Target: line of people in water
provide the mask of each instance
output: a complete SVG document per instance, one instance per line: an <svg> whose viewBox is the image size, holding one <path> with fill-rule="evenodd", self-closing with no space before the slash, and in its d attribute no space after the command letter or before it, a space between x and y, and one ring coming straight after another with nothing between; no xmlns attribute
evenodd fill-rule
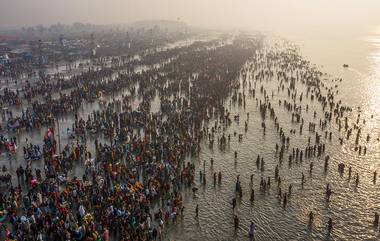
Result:
<svg viewBox="0 0 380 241"><path fill-rule="evenodd" d="M246 96L256 99L256 108L259 104L262 121L262 130L265 137L267 112L269 112L279 136L280 143L275 143L275 155L279 160L279 164L276 165L274 178L277 183L279 200L286 206L291 195L293 184L289 184L287 192L282 192L281 185L281 178L279 174L279 168L282 164L284 153L289 152L291 136L296 134L295 129L290 129L290 136L286 135L275 114L278 111L273 104L274 96L273 90L270 98L264 87L269 78L277 77L278 83L278 98L279 107L283 104L284 108L291 116L291 123L299 125L299 135L302 140L302 132L305 120L309 121L309 133L315 133L315 142L313 146L310 135L305 142L306 146L294 146L289 154L289 168L294 163L302 163L305 159L312 159L319 158L325 155L324 164L324 173L328 172L330 156L325 154L326 146L330 146L333 139L333 132L327 130L333 126L332 117L335 116L335 123L340 133L344 131L347 135L346 139L349 140L352 130L349 126L347 116L353 109L334 99L334 89L337 85L328 89L321 80L323 73L308 67L308 63L299 59L297 54L267 52L263 55L258 54L243 70L241 74L242 81L231 88L230 109L231 104L246 107ZM223 107L222 111L211 115L216 115L215 125L204 126L202 135L209 141L209 148L213 149L215 140L217 140L218 146L223 152L230 143L231 135L225 132L232 122L228 108ZM365 142L370 142L370 133L360 146L361 129L359 125L360 113L357 120L353 125L357 132L355 143L355 149L359 155L366 154L367 148ZM301 102L305 95L312 103L316 98L320 105L309 118L309 104ZM265 192L270 186L271 177L267 177L267 181L261 176L260 191ZM241 199L243 195L239 174L235 184L235 193ZM317 110L321 111L324 119L319 120L319 127L324 135L324 142L321 134L317 132L317 126L314 122L317 117ZM256 162L257 169L264 172L265 164L263 158L258 155ZM325 194L328 203L333 192L331 186L327 182ZM333 228L332 218L330 216L327 223L327 231L330 235ZM286 85L290 85L287 89L287 95L291 100L281 100ZM256 85L261 83L260 92L264 101L256 95ZM341 163L338 166L338 172L343 176L345 164ZM251 187L250 192L250 202L255 201L255 192ZM200 183L206 184L205 174L200 171ZM300 183L302 189L307 179L302 172ZM310 161L309 170L310 178L312 178L314 163ZM248 131L249 111L244 126L244 132ZM355 187L359 186L359 173L355 174ZM239 218L235 214L234 218L235 228L239 225ZM373 171L373 183L376 183L377 172ZM349 166L348 180L351 179L352 166ZM376 211L374 225L378 226L378 215ZM234 116L234 121L239 122L240 118L239 114ZM233 210L236 206L236 198L232 199ZM299 89L295 87L296 83L305 85ZM215 185L217 172L213 172L214 185ZM314 219L314 215L311 211L309 223ZM236 162L238 152L234 151L234 157ZM343 120L345 124L345 131L341 128ZM307 92L296 93L302 88ZM339 143L343 145L343 138L339 138ZM243 134L238 134L241 143ZM199 208L197 204L196 211L198 217ZM211 167L214 162L211 158ZM251 175L251 183L254 176ZM297 64L299 68L295 70ZM234 131L234 136L238 135Z"/></svg>

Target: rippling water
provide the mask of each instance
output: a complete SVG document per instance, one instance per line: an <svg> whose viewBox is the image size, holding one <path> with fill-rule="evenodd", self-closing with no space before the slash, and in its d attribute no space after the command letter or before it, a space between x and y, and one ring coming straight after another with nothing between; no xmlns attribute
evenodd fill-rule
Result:
<svg viewBox="0 0 380 241"><path fill-rule="evenodd" d="M292 197L285 209L276 197L277 191L273 183L271 190L265 196L258 191L261 177L274 176L274 167L278 162L275 156L274 143L278 142L278 135L270 124L265 136L263 136L259 109L253 99L248 99L246 109L232 106L231 115L240 114L241 118L240 125L235 123L226 131L231 134L231 145L226 151L210 150L205 145L198 160L199 170L203 170L203 161L206 160L207 185L201 185L197 197L187 192L185 218L179 225L171 228L169 237L173 240L247 240L250 220L256 224L255 240L380 240L379 230L373 227L374 212L380 212L378 201L380 197L380 185L372 182L373 172L380 169L380 144L378 140L380 131L380 35L375 34L352 39L292 39L300 48L301 53L323 71L328 73L324 82L330 83L332 78L342 78L335 97L353 108L348 122L356 122L357 114L361 114L360 125L362 129L362 137L360 143L368 147L367 155L358 155L353 138L339 146L338 139L340 135L336 125L332 125L333 137L331 142L326 141L326 153L331 156L328 173L324 173L324 164L323 157L310 159L289 168L285 163L280 168L283 190L287 190L288 184L293 183ZM234 231L232 206L231 201L235 195L234 191L236 175L240 175L244 196L237 206L237 214L240 219L240 230ZM348 179L347 168L342 178L336 169L339 163L344 163L348 166L352 166L352 176L359 172L360 180L359 187L355 187L354 178ZM275 112L287 134L292 127L289 114L280 108ZM297 146L306 146L308 135L305 130L302 136L296 134L291 136L291 142ZM265 159L265 172L260 172L256 167L256 158L259 153ZM330 202L326 204L324 192L327 183L330 183L334 193ZM222 184L214 186L212 176L214 171L223 173ZM250 204L250 174L254 174L252 187L255 191L255 202ZM329 216L333 220L334 228L330 236L327 235L327 223ZM310 231L307 226L310 210L315 216L313 227ZM247 111L250 113L248 132L244 133L244 122ZM233 132L245 134L241 143L233 136ZM200 208L199 220L193 217L196 203ZM310 161L314 161L314 170L312 176L308 175ZM301 172L305 173L307 181L301 189ZM265 87L268 93L271 87L277 89L276 84L266 83ZM234 150L238 152L237 162L234 161ZM210 167L210 158L214 158L214 167ZM371 135L370 143L366 143L365 137ZM350 68L343 68L342 64L349 64ZM274 98L286 98L285 94Z"/></svg>

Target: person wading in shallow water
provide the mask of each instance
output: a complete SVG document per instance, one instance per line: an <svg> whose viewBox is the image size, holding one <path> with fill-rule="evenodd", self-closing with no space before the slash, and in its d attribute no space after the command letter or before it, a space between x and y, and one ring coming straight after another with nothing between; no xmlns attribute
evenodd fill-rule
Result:
<svg viewBox="0 0 380 241"><path fill-rule="evenodd" d="M233 212L235 210L237 201L236 200L235 196L232 200L232 204Z"/></svg>
<svg viewBox="0 0 380 241"><path fill-rule="evenodd" d="M251 238L255 237L254 236L254 233L256 228L253 222L251 221L250 225L249 226L248 236Z"/></svg>
<svg viewBox="0 0 380 241"><path fill-rule="evenodd" d="M234 218L234 226L235 230L238 230L239 226L239 221L240 221L237 215L235 215Z"/></svg>
<svg viewBox="0 0 380 241"><path fill-rule="evenodd" d="M310 211L309 215L309 219L308 224L309 228L311 228L313 224L314 219L314 215L312 211Z"/></svg>
<svg viewBox="0 0 380 241"><path fill-rule="evenodd" d="M374 225L376 227L378 227L379 223L379 216L377 212L375 212Z"/></svg>
<svg viewBox="0 0 380 241"><path fill-rule="evenodd" d="M328 223L328 228L327 226L328 230L328 234L330 234L332 232L333 226L332 218L329 218Z"/></svg>

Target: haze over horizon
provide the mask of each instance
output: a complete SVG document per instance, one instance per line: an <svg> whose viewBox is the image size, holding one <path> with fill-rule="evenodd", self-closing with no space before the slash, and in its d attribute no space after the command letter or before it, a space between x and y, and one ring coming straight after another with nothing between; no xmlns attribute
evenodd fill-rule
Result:
<svg viewBox="0 0 380 241"><path fill-rule="evenodd" d="M0 7L0 28L7 28L38 25L49 25L58 23L69 24L76 22L81 22L97 24L122 24L142 20L162 19L167 20L175 20L179 19L193 26L220 28L235 28L273 32L281 34L324 35L334 35L338 34L351 35L361 32L380 32L380 16L379 12L380 6L380 1L370 0L359 1L353 0L333 0L306 1L288 0L281 1L269 0L264 1L254 0L210 0L206 1L198 0L187 1L181 0L86 0L79 1L75 0L58 1L53 0L35 0L31 1L17 0L1 0Z"/></svg>

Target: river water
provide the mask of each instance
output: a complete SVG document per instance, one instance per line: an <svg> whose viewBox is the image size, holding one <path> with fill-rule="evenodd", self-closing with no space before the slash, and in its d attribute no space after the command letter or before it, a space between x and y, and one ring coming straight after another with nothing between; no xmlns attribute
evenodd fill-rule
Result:
<svg viewBox="0 0 380 241"><path fill-rule="evenodd" d="M380 207L377 202L380 197L380 186L372 182L373 172L380 169L380 144L378 140L380 131L380 35L369 35L350 40L342 39L304 39L296 37L290 40L298 45L302 54L324 72L328 73L323 80L330 85L335 85L330 79L341 78L336 97L353 108L348 122L356 122L357 114L361 113L360 124L363 136L372 135L368 144L363 139L360 144L367 145L367 155L358 155L353 138L340 145L337 140L341 136L335 124L331 126L332 142L326 141L326 153L331 157L328 171L325 174L323 157L315 157L288 167L287 157L280 169L283 190L287 190L289 184L293 185L292 195L285 209L277 197L277 188L273 179L275 166L279 163L274 148L279 138L272 122L267 122L267 130L264 136L261 126L262 121L259 109L254 98L247 98L247 107L229 105L229 99L225 100L232 116L240 114L240 122L234 122L225 132L231 135L231 142L227 149L222 151L217 148L209 149L207 143L203 143L202 150L199 157L191 159L198 164L198 171L203 169L204 161L207 180L207 185L200 184L198 172L195 179L199 189L195 196L190 190L184 191L185 211L183 219L176 225L168 225L165 240L248 240L248 226L252 220L256 225L255 240L380 240L379 230L372 226L374 212L380 212ZM243 192L243 198L238 200L235 212L240 217L240 227L238 231L234 231L233 213L231 201L234 196L236 175L240 175ZM288 112L282 107L275 106L277 116L286 134L293 128L298 129L292 122ZM341 177L337 170L338 163L344 163L353 169L353 176L358 173L360 177L360 183L357 188L352 177L349 181L346 171ZM274 90L276 94L271 102L276 103L282 99L288 99L285 92L277 93L277 85L272 81L262 83L267 91ZM305 131L303 135L291 134L291 142L296 146L305 146L308 137L316 134ZM261 177L272 177L273 185L266 194L260 193L259 186ZM96 103L84 104L79 114L84 116L101 107ZM66 128L71 126L73 116L59 118L62 136ZM326 202L324 192L327 182L331 185L333 192L330 202ZM32 143L37 144L42 140L43 131L38 131L31 134ZM221 171L223 176L221 185L213 185L213 173ZM257 154L265 159L265 171L260 171L256 166ZM18 167L4 157L0 160L2 165L6 164L13 171ZM313 211L315 217L311 230L307 227L309 211ZM330 216L333 220L334 228L331 234L327 235L327 221ZM250 202L250 188L255 189L255 202ZM321 112L316 104L307 99L303 104L308 104ZM159 107L158 96L152 104L154 112ZM74 175L80 175L83 168L78 165L74 171ZM301 183L301 172L305 173L306 182L302 188ZM195 204L199 204L199 218L195 218ZM313 174L309 176L309 163L314 162ZM244 131L244 120L248 122L248 131ZM257 98L261 100L264 96L257 91ZM242 141L238 141L238 133L243 135ZM214 166L210 165L210 158L214 158ZM350 68L343 68L342 64L349 64ZM71 140L63 139L63 145ZM250 185L250 177L253 173L253 181ZM234 154L236 150L238 154L235 161ZM249 112L249 121L245 116ZM210 121L210 127L215 122ZM94 142L89 138L89 144ZM42 164L35 167L42 168Z"/></svg>
<svg viewBox="0 0 380 241"><path fill-rule="evenodd" d="M374 212L380 212L378 201L380 197L380 185L373 183L373 172L380 169L380 98L380 34L369 34L352 38L331 38L309 39L294 36L288 39L297 44L302 55L322 71L327 73L324 81L331 84L331 79L342 78L335 96L354 109L348 119L355 123L359 112L361 116L360 121L363 136L371 135L370 142L360 141L368 147L367 155L358 155L353 138L338 145L339 133L336 126L332 126L332 141L326 143L326 153L331 156L328 173L324 172L324 158L315 158L296 165L280 167L283 189L287 189L288 184L293 184L292 196L286 208L282 206L276 196L276 188L271 187L270 194L261 194L258 190L261 177L274 176L274 167L278 162L275 156L274 145L278 138L272 125L264 137L262 133L260 113L253 99L248 99L246 109L232 106L231 113L240 114L240 125L235 122L227 132L231 134L231 145L226 151L210 150L205 145L198 159L199 170L203 170L203 163L206 159L205 167L208 183L204 186L200 184L199 193L194 197L190 192L186 197L187 202L184 220L178 225L171 228L169 237L173 240L248 240L248 226L252 220L256 225L255 240L380 240L379 230L373 227ZM234 232L233 215L231 201L234 196L236 175L240 175L243 191L243 198L237 205L236 213L240 219L240 230ZM359 187L355 187L354 178L348 179L347 170L341 177L338 172L338 163L343 163L352 167L352 175L358 173L360 177ZM284 129L290 129L292 125L284 110L275 113L286 127ZM222 185L213 185L212 174L215 170L223 173ZM265 159L265 170L261 173L256 167L255 161L258 154ZM333 192L330 202L326 202L324 193L327 182L331 185ZM250 177L253 173L253 187L256 193L254 204L250 203ZM312 229L307 228L309 211L313 211L315 217ZM330 216L333 221L333 232L327 236L327 221ZM251 113L247 133L244 133L244 121L247 112ZM306 135L290 137L297 143L307 142ZM314 169L312 177L308 173L310 160L314 162ZM199 219L194 219L195 204L199 204ZM237 137L232 136L234 132L244 134L243 141L239 142ZM303 188L301 186L301 172L305 173L307 180ZM239 153L235 164L234 157L235 149ZM214 159L213 169L210 164L210 158ZM348 64L350 68L343 68L342 64ZM265 89L271 88L269 83Z"/></svg>

